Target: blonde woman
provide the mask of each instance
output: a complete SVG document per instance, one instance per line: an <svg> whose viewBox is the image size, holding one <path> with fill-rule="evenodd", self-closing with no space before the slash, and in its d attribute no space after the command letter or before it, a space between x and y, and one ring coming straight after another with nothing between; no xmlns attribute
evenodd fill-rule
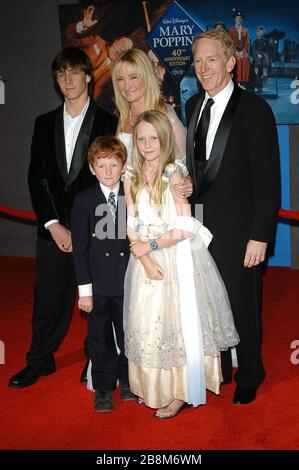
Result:
<svg viewBox="0 0 299 470"><path fill-rule="evenodd" d="M153 64L146 53L139 49L134 48L120 54L114 62L112 72L112 78L115 96L115 101L119 116L117 136L126 145L128 153L128 161L132 160L132 137L133 129L137 119L144 111L151 110L158 110L166 114L171 123L175 137L176 145L176 157L184 162L186 151L186 131L183 125L177 116L172 106L163 102L160 91L158 78L155 72ZM192 189L187 193L192 194Z"/></svg>

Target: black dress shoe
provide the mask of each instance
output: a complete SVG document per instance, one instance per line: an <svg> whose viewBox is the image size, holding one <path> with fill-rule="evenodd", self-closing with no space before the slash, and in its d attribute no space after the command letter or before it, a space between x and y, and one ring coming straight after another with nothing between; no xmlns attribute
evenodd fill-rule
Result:
<svg viewBox="0 0 299 470"><path fill-rule="evenodd" d="M8 386L14 388L24 388L32 385L37 382L38 379L42 376L46 376L51 374L56 371L56 367L52 364L51 366L48 366L38 370L38 371L31 369L30 366L27 366L16 374L10 378Z"/></svg>
<svg viewBox="0 0 299 470"><path fill-rule="evenodd" d="M126 401L130 401L138 399L136 398L138 397L131 392L129 382L124 381L120 381L119 386L120 384L120 396L121 400Z"/></svg>
<svg viewBox="0 0 299 470"><path fill-rule="evenodd" d="M248 388L250 387L242 388L238 386L237 385L233 398L233 403L236 404L248 404L255 400L257 391L255 388Z"/></svg>
<svg viewBox="0 0 299 470"><path fill-rule="evenodd" d="M89 361L88 359L84 366L81 374L80 381L81 384L85 384L86 385L88 381L87 376L88 364L89 366Z"/></svg>
<svg viewBox="0 0 299 470"><path fill-rule="evenodd" d="M112 391L103 391L95 390L94 405L94 409L99 412L109 412L113 410L113 396Z"/></svg>

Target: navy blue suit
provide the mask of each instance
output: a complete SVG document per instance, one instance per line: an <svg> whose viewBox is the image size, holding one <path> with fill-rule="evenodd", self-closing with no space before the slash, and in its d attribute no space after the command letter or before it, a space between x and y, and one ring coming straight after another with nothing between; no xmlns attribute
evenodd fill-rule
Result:
<svg viewBox="0 0 299 470"><path fill-rule="evenodd" d="M123 312L123 300L124 278L130 254L129 243L126 237L126 210L123 186L121 182L119 191L115 224L99 183L76 196L71 215L71 223L74 263L78 285L92 284L93 292L93 310L88 316L87 354L92 363L92 379L94 388L101 391L114 390L117 379L128 381L128 366L124 351ZM120 353L117 353L113 332L113 324Z"/></svg>

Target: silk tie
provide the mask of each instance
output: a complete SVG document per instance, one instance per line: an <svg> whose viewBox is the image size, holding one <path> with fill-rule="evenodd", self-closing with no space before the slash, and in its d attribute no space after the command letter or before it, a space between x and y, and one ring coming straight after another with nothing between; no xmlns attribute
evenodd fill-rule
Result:
<svg viewBox="0 0 299 470"><path fill-rule="evenodd" d="M114 192L111 191L108 198L108 205L114 222L115 222L116 212L117 207L116 206L115 196Z"/></svg>
<svg viewBox="0 0 299 470"><path fill-rule="evenodd" d="M206 141L210 120L210 109L214 102L213 98L209 98L207 101L205 106L202 112L201 117L198 123L195 136L195 157L197 160L204 161L206 160Z"/></svg>

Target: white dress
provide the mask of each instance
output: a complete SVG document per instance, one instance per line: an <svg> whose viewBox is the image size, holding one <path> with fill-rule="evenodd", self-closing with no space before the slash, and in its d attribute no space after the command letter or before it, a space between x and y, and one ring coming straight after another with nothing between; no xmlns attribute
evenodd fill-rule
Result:
<svg viewBox="0 0 299 470"><path fill-rule="evenodd" d="M124 313L125 349L129 362L129 378L132 392L143 398L146 404L154 409L165 406L175 399L181 399L195 407L206 402L206 387L218 394L222 378L220 364L220 352L236 345L239 340L235 327L225 287L214 262L206 247L212 238L210 232L193 217L177 217L175 205L169 182L172 173L178 168L181 172L186 170L181 161L167 166L163 174L164 186L163 202L160 215L151 201L148 188L141 189L137 206L138 217L130 217L128 223L137 233L142 241L147 241L176 228L190 232L190 238L169 247L151 252L150 256L164 269L164 280L152 280L147 277L142 263L131 255L125 279Z"/></svg>

